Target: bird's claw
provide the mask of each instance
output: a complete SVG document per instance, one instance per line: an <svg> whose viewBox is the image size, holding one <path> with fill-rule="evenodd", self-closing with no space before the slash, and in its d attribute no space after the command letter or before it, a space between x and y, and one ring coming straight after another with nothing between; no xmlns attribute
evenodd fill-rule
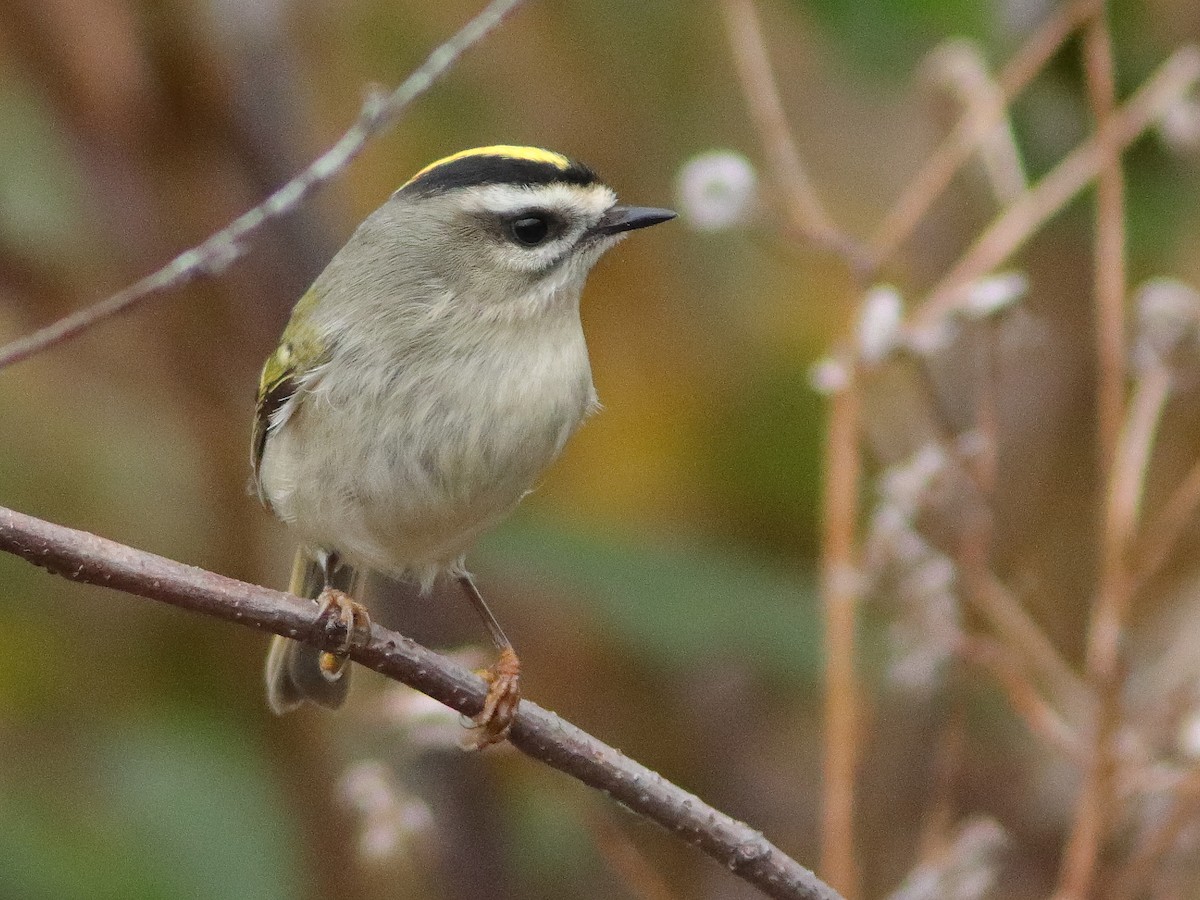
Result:
<svg viewBox="0 0 1200 900"><path fill-rule="evenodd" d="M348 655L356 642L361 644L369 640L371 625L369 614L364 606L355 601L345 592L332 588L325 588L318 599L320 607L314 626L329 635L339 635L339 643L336 650L322 652L319 659L320 672L329 681L337 681L348 663Z"/></svg>
<svg viewBox="0 0 1200 900"><path fill-rule="evenodd" d="M480 673L487 682L489 686L483 709L472 720L472 738L468 749L481 750L506 739L516 714L521 699L520 682L520 662L511 646L501 650L500 656L492 666Z"/></svg>

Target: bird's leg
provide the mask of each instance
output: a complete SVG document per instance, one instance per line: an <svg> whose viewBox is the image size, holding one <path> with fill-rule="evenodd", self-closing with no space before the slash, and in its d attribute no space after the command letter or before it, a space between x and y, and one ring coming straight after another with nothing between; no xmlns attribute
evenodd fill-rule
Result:
<svg viewBox="0 0 1200 900"><path fill-rule="evenodd" d="M469 574L463 573L457 577L460 585L487 628L492 639L500 654L495 663L481 673L489 686L483 709L472 720L476 733L472 749L482 749L505 739L514 719L520 700L520 664L514 648L485 602Z"/></svg>
<svg viewBox="0 0 1200 900"><path fill-rule="evenodd" d="M333 574L341 563L336 553L328 553L319 558L325 584L317 600L320 607L315 625L328 633L336 631L341 639L336 651L323 651L318 658L321 674L329 681L335 681L340 677L349 661L348 654L356 641L369 640L371 622L367 609L345 592L332 586Z"/></svg>

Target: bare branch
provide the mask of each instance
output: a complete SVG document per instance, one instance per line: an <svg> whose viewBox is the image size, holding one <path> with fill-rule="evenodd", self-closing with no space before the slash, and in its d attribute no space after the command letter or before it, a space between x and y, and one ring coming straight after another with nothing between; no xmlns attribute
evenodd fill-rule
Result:
<svg viewBox="0 0 1200 900"><path fill-rule="evenodd" d="M1085 748L1075 731L1043 697L1026 677L1021 662L1013 651L997 641L987 638L967 636L962 640L959 650L965 660L991 675L1006 697L1011 708L1026 724L1032 733L1042 738L1046 744L1058 750L1071 762L1082 765L1086 760Z"/></svg>
<svg viewBox="0 0 1200 900"><path fill-rule="evenodd" d="M314 190L341 174L370 139L393 127L410 104L447 73L463 53L496 28L523 0L493 0L455 35L437 48L391 94L372 94L365 100L357 120L328 151L259 204L198 245L181 253L165 266L106 299L78 311L0 348L0 370L63 342L153 296L184 285L199 277L219 274L248 251L249 243L267 224L295 210Z"/></svg>
<svg viewBox="0 0 1200 900"><path fill-rule="evenodd" d="M699 848L770 897L791 900L840 900L838 894L752 829L717 810L648 769L535 704L522 701L508 740L519 750L605 793L633 811L658 823ZM100 585L299 640L322 649L336 649L343 637L336 628L316 628L316 608L312 601L242 582L0 507L0 549L71 580ZM350 659L409 686L468 716L479 713L487 691L483 680L452 661L396 633L373 624L369 642L351 650Z"/></svg>
<svg viewBox="0 0 1200 900"><path fill-rule="evenodd" d="M1126 284L1124 186L1120 155L1114 148L1108 148L1108 161L1098 175L1094 253L1097 359L1097 411L1101 472L1107 475L1115 454L1123 406L1126 374L1125 303ZM1115 71L1107 16L1102 13L1095 16L1085 34L1086 83L1098 130L1107 134L1115 109Z"/></svg>
<svg viewBox="0 0 1200 900"><path fill-rule="evenodd" d="M809 179L789 127L768 56L761 26L753 0L721 0L731 51L748 109L769 160L775 182L784 194L791 227L803 238L838 255L857 273L866 263L866 254L857 241L840 230L828 216Z"/></svg>
<svg viewBox="0 0 1200 900"><path fill-rule="evenodd" d="M1003 583L987 568L968 560L961 560L960 569L965 585L964 598L983 618L1002 644L1017 654L1031 674L1048 688L1057 708L1074 713L1086 713L1093 705L1086 685L1059 653L1045 633Z"/></svg>
<svg viewBox="0 0 1200 900"><path fill-rule="evenodd" d="M862 457L860 444L861 392L858 373L851 373L851 385L833 394L824 451L823 529L820 568L825 621L825 688L824 785L821 872L851 898L859 896L859 874L854 845L855 784L861 744L859 707L860 691L856 669L856 635L860 590L856 539Z"/></svg>
<svg viewBox="0 0 1200 900"><path fill-rule="evenodd" d="M1200 505L1200 460L1197 460L1185 475L1159 513L1142 528L1134 564L1137 580L1136 590L1142 587L1162 569Z"/></svg>
<svg viewBox="0 0 1200 900"><path fill-rule="evenodd" d="M970 285L1000 265L1049 219L1094 179L1112 156L1129 145L1200 78L1200 51L1190 45L1174 53L1127 103L1116 112L1102 131L1077 147L1061 163L997 217L953 268L931 291L913 318L915 329L921 331L932 326L961 302Z"/></svg>
<svg viewBox="0 0 1200 900"><path fill-rule="evenodd" d="M871 238L872 263L875 270L883 266L905 242L936 200L950 184L954 176L983 140L988 138L1007 113L1008 104L1025 88L1052 57L1067 37L1100 6L1101 0L1074 0L1055 9L1029 41L1008 64L997 78L1000 90L990 105L973 107L938 147L904 191Z"/></svg>
<svg viewBox="0 0 1200 900"><path fill-rule="evenodd" d="M986 133L980 132L977 149L982 166L996 201L1002 205L1012 201L1026 189L1028 181L1013 126L1007 111L1007 100L999 83L989 72L983 50L975 41L960 38L948 41L937 47L929 54L923 66L929 71L930 80L954 98L962 108L962 120L989 123L998 109L1004 111Z"/></svg>
<svg viewBox="0 0 1200 900"><path fill-rule="evenodd" d="M1113 814L1113 781L1116 767L1114 737L1121 722L1121 691L1123 680L1124 629L1137 580L1130 568L1131 551L1139 523L1145 479L1162 412L1170 393L1171 375L1166 366L1153 367L1142 376L1132 398L1117 443L1108 482L1101 550L1101 572L1088 635L1087 660L1088 674L1098 701L1092 736L1089 761L1062 869L1059 897L1079 900L1092 895L1098 860Z"/></svg>

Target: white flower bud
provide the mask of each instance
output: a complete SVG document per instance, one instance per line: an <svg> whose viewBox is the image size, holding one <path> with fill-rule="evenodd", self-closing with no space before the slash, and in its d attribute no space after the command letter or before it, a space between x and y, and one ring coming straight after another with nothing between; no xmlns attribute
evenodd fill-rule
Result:
<svg viewBox="0 0 1200 900"><path fill-rule="evenodd" d="M852 376L847 365L842 360L830 357L826 357L813 364L809 372L809 383L813 390L824 395L830 395L844 390L849 384Z"/></svg>
<svg viewBox="0 0 1200 900"><path fill-rule="evenodd" d="M364 815L378 815L393 807L396 802L391 773L384 764L375 760L362 760L351 765L343 774L337 784L337 794L344 804Z"/></svg>
<svg viewBox="0 0 1200 900"><path fill-rule="evenodd" d="M751 218L757 195L757 174L750 162L743 155L730 151L713 151L693 157L682 166L676 178L676 191L678 206L685 222L698 231L717 231L744 224Z"/></svg>
<svg viewBox="0 0 1200 900"><path fill-rule="evenodd" d="M1023 297L1028 291L1029 285L1027 276L1019 272L1007 272L993 275L979 280L970 285L962 309L966 317L981 319L990 317L1002 311Z"/></svg>
<svg viewBox="0 0 1200 900"><path fill-rule="evenodd" d="M897 289L890 285L879 285L869 289L863 299L861 313L858 325L858 338L861 357L867 364L876 365L884 361L901 343L901 331L903 316L903 301Z"/></svg>
<svg viewBox="0 0 1200 900"><path fill-rule="evenodd" d="M1138 291L1135 300L1137 311L1137 330L1132 355L1135 367L1142 370L1163 364L1186 340L1195 340L1200 319L1200 292L1181 281L1167 278L1158 278L1145 282Z"/></svg>
<svg viewBox="0 0 1200 900"><path fill-rule="evenodd" d="M1166 110L1160 119L1158 126L1160 137L1166 147L1179 154L1195 152L1200 146L1200 103L1195 96L1184 96L1176 99Z"/></svg>

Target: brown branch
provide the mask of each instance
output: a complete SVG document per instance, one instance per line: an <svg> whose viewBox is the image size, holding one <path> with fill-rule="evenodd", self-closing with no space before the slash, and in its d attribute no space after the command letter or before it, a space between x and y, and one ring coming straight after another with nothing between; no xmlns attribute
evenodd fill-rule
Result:
<svg viewBox="0 0 1200 900"><path fill-rule="evenodd" d="M1101 473L1107 476L1115 453L1122 413L1126 373L1125 348L1125 294L1126 286L1124 182L1119 154L1109 147L1108 161L1098 175L1094 254L1097 358L1097 410ZM1106 14L1098 14L1087 28L1085 43L1086 82L1099 132L1109 132L1115 107L1115 76L1110 33Z"/></svg>
<svg viewBox="0 0 1200 900"><path fill-rule="evenodd" d="M603 792L635 812L659 824L693 844L770 897L797 900L839 900L838 894L756 832L532 702L522 701L508 739L517 749ZM295 639L322 649L336 649L344 635L334 629L316 628L316 608L312 601L242 582L0 507L0 549L70 580L100 585ZM413 688L468 716L479 713L487 691L483 680L452 661L396 633L373 624L369 641L352 649L349 658Z"/></svg>
<svg viewBox="0 0 1200 900"><path fill-rule="evenodd" d="M461 55L493 30L524 0L493 0L450 39L441 45L390 94L372 93L364 102L357 120L338 141L311 164L264 200L202 243L180 254L165 266L106 299L67 316L30 334L0 347L0 370L55 346L155 295L184 285L200 277L218 274L246 253L250 242L267 224L293 211L316 189L339 175L366 145L367 141L394 126L406 108L449 71Z"/></svg>
<svg viewBox="0 0 1200 900"><path fill-rule="evenodd" d="M1071 762L1082 765L1086 760L1085 748L1075 731L1046 701L1025 676L1021 663L1012 650L995 640L967 635L961 642L959 652L967 662L990 674L1003 692L1012 710L1025 722L1031 733L1042 738L1048 745L1056 748Z"/></svg>
<svg viewBox="0 0 1200 900"><path fill-rule="evenodd" d="M861 270L868 258L857 240L847 235L832 222L812 186L791 133L768 56L761 26L753 0L721 0L729 44L746 103L771 167L773 179L784 194L785 208L792 228L800 237L840 256L855 273Z"/></svg>
<svg viewBox="0 0 1200 900"><path fill-rule="evenodd" d="M913 317L913 326L920 332L932 327L959 304L972 283L1000 265L1049 219L1096 177L1112 156L1129 145L1200 78L1200 52L1194 47L1185 47L1173 54L1111 118L1102 132L1083 142L1048 174L1002 212L931 291Z"/></svg>
<svg viewBox="0 0 1200 900"><path fill-rule="evenodd" d="M859 688L856 670L856 629L860 580L857 565L856 535L861 469L860 431L861 399L857 373L851 372L851 384L833 394L825 446L822 549L820 565L821 592L825 613L825 657L826 679L821 867L819 871L852 900L860 895L860 878L854 844L855 783L860 752L859 715Z"/></svg>
<svg viewBox="0 0 1200 900"><path fill-rule="evenodd" d="M982 141L986 140L1006 114L1008 105L1033 79L1053 56L1068 36L1100 6L1100 0L1075 0L1058 7L1012 59L996 79L1000 89L991 104L973 107L942 142L911 181L877 229L870 242L872 268L876 270L886 264L907 239Z"/></svg>
<svg viewBox="0 0 1200 900"><path fill-rule="evenodd" d="M1094 254L1097 362L1097 412L1099 468L1108 499L1104 511L1099 582L1088 637L1087 668L1099 705L1093 724L1089 760L1061 872L1059 890L1064 898L1085 898L1091 894L1097 874L1097 864L1112 816L1115 767L1113 740L1120 723L1122 636L1136 583L1128 563L1139 514L1144 477L1171 379L1164 368L1144 376L1131 403L1125 434L1121 429L1126 377L1125 302L1126 272L1125 251L1124 182L1119 151L1111 143L1115 102L1115 74L1108 17L1102 6L1087 28L1084 44L1086 84L1106 162L1098 173Z"/></svg>
<svg viewBox="0 0 1200 900"><path fill-rule="evenodd" d="M858 713L859 691L856 672L856 626L858 599L856 560L856 531L861 454L859 438L861 398L857 375L851 370L848 384L833 394L825 453L821 589L825 612L825 681L824 785L821 838L821 873L851 900L860 897L860 879L854 848L855 781L859 755ZM832 251L845 261L856 280L863 279L866 256L858 242L838 229L829 217L811 185L787 121L753 0L720 0L730 47L750 115L770 163L773 179L782 192L790 227L802 238Z"/></svg>
<svg viewBox="0 0 1200 900"><path fill-rule="evenodd" d="M979 137L976 150L995 199L1002 205L1014 199L1027 187L1028 182L1015 133L1007 112L1007 99L998 81L991 76L982 48L973 41L966 39L953 39L938 46L929 54L923 66L928 67L931 79L956 99L962 109L960 119L988 122L998 108L1005 113Z"/></svg>
<svg viewBox="0 0 1200 900"><path fill-rule="evenodd" d="M1200 505L1200 460L1197 460L1176 488L1161 510L1142 530L1133 564L1136 574L1136 592L1161 570Z"/></svg>
<svg viewBox="0 0 1200 900"><path fill-rule="evenodd" d="M1101 552L1101 571L1088 637L1087 670L1099 706L1093 723L1090 758L1064 859L1058 896L1080 900L1091 895L1097 864L1112 816L1114 774L1116 765L1114 737L1120 724L1120 703L1123 678L1124 628L1136 583L1130 564L1130 553L1139 522L1145 478L1161 415L1170 392L1171 374L1164 364L1148 370L1137 384L1115 452L1107 494Z"/></svg>
<svg viewBox="0 0 1200 900"><path fill-rule="evenodd" d="M989 569L960 557L960 569L964 582L964 598L983 618L998 640L1022 659L1026 668L1048 688L1058 707L1066 711L1086 713L1091 707L1090 694L1086 685L1058 652L1043 631L1003 583Z"/></svg>

